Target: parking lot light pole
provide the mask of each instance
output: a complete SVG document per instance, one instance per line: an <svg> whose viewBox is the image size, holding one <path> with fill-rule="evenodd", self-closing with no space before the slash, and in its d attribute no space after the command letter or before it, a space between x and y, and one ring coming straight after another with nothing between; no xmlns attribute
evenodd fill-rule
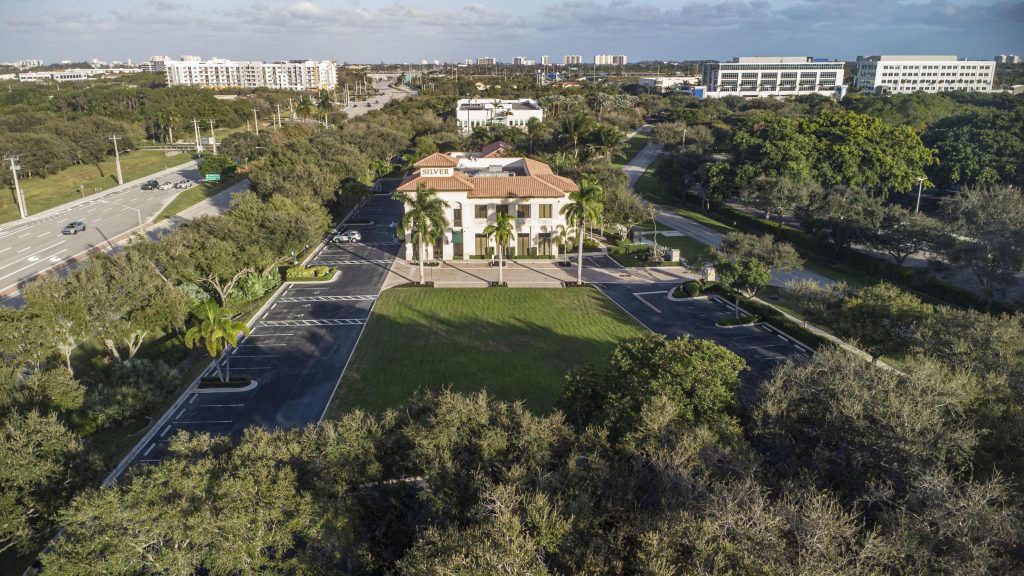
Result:
<svg viewBox="0 0 1024 576"><path fill-rule="evenodd" d="M926 179L926 177L917 177L916 179L918 183L918 190L915 209L915 213L920 212L920 204L922 191L923 187L923 183Z"/></svg>

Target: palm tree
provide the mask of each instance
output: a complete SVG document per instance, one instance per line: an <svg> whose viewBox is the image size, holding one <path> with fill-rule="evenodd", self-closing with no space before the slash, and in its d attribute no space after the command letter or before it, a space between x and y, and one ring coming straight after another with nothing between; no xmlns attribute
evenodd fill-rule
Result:
<svg viewBox="0 0 1024 576"><path fill-rule="evenodd" d="M420 285L425 284L424 260L425 260L425 243L434 241L439 235L443 233L448 224L445 214L448 203L438 198L436 189L428 188L422 182L418 187L414 195L399 191L395 192L393 199L403 202L406 209L397 226L397 231L400 236L404 236L409 232L415 232L418 238L418 242L420 277Z"/></svg>
<svg viewBox="0 0 1024 576"><path fill-rule="evenodd" d="M579 140L591 131L594 123L590 116L584 112L578 112L570 116L568 116L562 119L559 128L561 136L572 141L574 152L574 157L579 158L578 148Z"/></svg>
<svg viewBox="0 0 1024 576"><path fill-rule="evenodd" d="M296 111L299 116L305 119L309 119L313 116L315 108L311 100L312 99L302 98L296 108Z"/></svg>
<svg viewBox="0 0 1024 576"><path fill-rule="evenodd" d="M571 232L570 229L563 225L559 224L556 228L554 240L560 251L563 258L563 263L567 265L568 264L567 251L567 245L568 247Z"/></svg>
<svg viewBox="0 0 1024 576"><path fill-rule="evenodd" d="M207 300L200 303L192 310L192 314L197 322L186 331L184 338L186 346L191 349L202 340L209 354L214 360L218 376L222 382L230 378L230 355L225 355L225 369L226 375L221 371L219 359L231 346L237 346L239 332L249 336L250 330L245 323L234 320L235 311L221 307L213 300Z"/></svg>
<svg viewBox="0 0 1024 576"><path fill-rule="evenodd" d="M324 125L327 126L327 115L333 108L333 102L329 91L324 90L319 93L316 105L317 109L324 115Z"/></svg>
<svg viewBox="0 0 1024 576"><path fill-rule="evenodd" d="M606 158L611 161L615 154L624 148L626 140L623 132L612 126L602 125L591 132L594 141L591 146L597 154Z"/></svg>
<svg viewBox="0 0 1024 576"><path fill-rule="evenodd" d="M563 206L560 212L577 225L578 249L578 267L577 284L582 284L584 231L588 218L592 222L600 221L603 209L603 191L599 182L591 177L585 176L581 181L578 191L571 192L569 197L572 203Z"/></svg>
<svg viewBox="0 0 1024 576"><path fill-rule="evenodd" d="M499 285L504 285L503 276L503 254L514 235L513 222L515 217L508 213L497 212L495 216L495 224L487 226L482 232L489 238L493 236L495 240L497 248L499 260Z"/></svg>

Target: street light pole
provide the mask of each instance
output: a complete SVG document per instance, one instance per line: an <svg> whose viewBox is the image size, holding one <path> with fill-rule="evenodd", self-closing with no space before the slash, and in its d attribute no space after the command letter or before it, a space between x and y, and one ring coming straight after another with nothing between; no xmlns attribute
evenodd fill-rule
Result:
<svg viewBox="0 0 1024 576"><path fill-rule="evenodd" d="M28 216L27 209L24 197L20 188L17 172L21 166L15 163L18 161L18 156L8 156L4 159L10 161L10 168L12 172L15 189L16 197L18 203L20 218L23 219Z"/></svg>
<svg viewBox="0 0 1024 576"><path fill-rule="evenodd" d="M217 155L217 144L215 134L214 127L212 119L209 119L209 124L211 135L211 140L213 152L214 155Z"/></svg>
<svg viewBox="0 0 1024 576"><path fill-rule="evenodd" d="M259 128L258 123L257 108L253 107L252 111L254 115L254 120L255 132L258 137L259 135Z"/></svg>
<svg viewBox="0 0 1024 576"><path fill-rule="evenodd" d="M193 119L194 128L194 132L197 156L202 157L202 150L200 142L200 134L198 126L198 119Z"/></svg>
<svg viewBox="0 0 1024 576"><path fill-rule="evenodd" d="M916 179L919 185L918 190L915 209L915 213L918 213L920 210L920 204L922 191L923 187L923 182L927 179L924 177L917 177Z"/></svg>
<svg viewBox="0 0 1024 576"><path fill-rule="evenodd" d="M277 127L281 128L281 108L280 104L275 104L275 105L277 112L277 116L276 123Z"/></svg>
<svg viewBox="0 0 1024 576"><path fill-rule="evenodd" d="M117 176L117 180L119 185L123 185L122 169L119 157L119 151L118 147L117 142L119 138L117 135L112 135L109 139L113 141L114 145Z"/></svg>

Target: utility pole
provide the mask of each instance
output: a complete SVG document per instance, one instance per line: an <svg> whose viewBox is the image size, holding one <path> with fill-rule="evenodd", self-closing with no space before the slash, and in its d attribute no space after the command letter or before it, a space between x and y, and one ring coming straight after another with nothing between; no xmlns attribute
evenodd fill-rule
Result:
<svg viewBox="0 0 1024 576"><path fill-rule="evenodd" d="M254 115L254 120L255 132L258 137L259 135L258 117L257 114L258 110L254 107L252 111Z"/></svg>
<svg viewBox="0 0 1024 576"><path fill-rule="evenodd" d="M289 105L289 111L291 119L295 120L295 114L293 106L293 100L294 99L290 98L288 99Z"/></svg>
<svg viewBox="0 0 1024 576"><path fill-rule="evenodd" d="M198 127L198 120L193 118L194 130L194 135L195 139L196 149L197 156L202 157L202 149L200 141L200 133Z"/></svg>
<svg viewBox="0 0 1024 576"><path fill-rule="evenodd" d="M281 108L280 104L275 104L275 105L277 112L276 124L280 129L281 125Z"/></svg>
<svg viewBox="0 0 1024 576"><path fill-rule="evenodd" d="M119 157L119 151L118 147L117 142L119 138L117 135L112 135L109 139L113 141L114 145L115 153L115 157L117 176L117 180L119 185L123 185L122 169Z"/></svg>
<svg viewBox="0 0 1024 576"><path fill-rule="evenodd" d="M209 119L209 123L211 135L211 139L213 151L213 154L216 155L217 153L217 145L214 128L212 119Z"/></svg>
<svg viewBox="0 0 1024 576"><path fill-rule="evenodd" d="M12 172L15 189L16 197L18 203L20 218L25 219L28 215L27 210L22 192L20 188L17 172L21 166L17 164L18 156L8 156L3 159L10 162L10 168Z"/></svg>

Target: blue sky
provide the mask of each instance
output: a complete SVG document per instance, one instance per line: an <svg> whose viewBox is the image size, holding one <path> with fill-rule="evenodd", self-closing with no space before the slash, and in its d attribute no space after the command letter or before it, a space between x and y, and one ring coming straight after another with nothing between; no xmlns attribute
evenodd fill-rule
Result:
<svg viewBox="0 0 1024 576"><path fill-rule="evenodd" d="M320 0L3 0L0 15L0 61L41 57L44 61L103 59L145 59L152 55L194 54L239 59L276 59L309 58L356 62L418 62L422 59L456 61L479 56L493 56L507 62L518 55L538 60L543 53L559 62L563 54L580 54L589 62L595 53L627 54L632 60L724 59L739 55L800 55L851 59L860 54L945 54L989 58L998 53L1024 54L1024 0L985 1L981 0L687 0L681 1L517 0L513 1L391 0L385 2Z"/></svg>

